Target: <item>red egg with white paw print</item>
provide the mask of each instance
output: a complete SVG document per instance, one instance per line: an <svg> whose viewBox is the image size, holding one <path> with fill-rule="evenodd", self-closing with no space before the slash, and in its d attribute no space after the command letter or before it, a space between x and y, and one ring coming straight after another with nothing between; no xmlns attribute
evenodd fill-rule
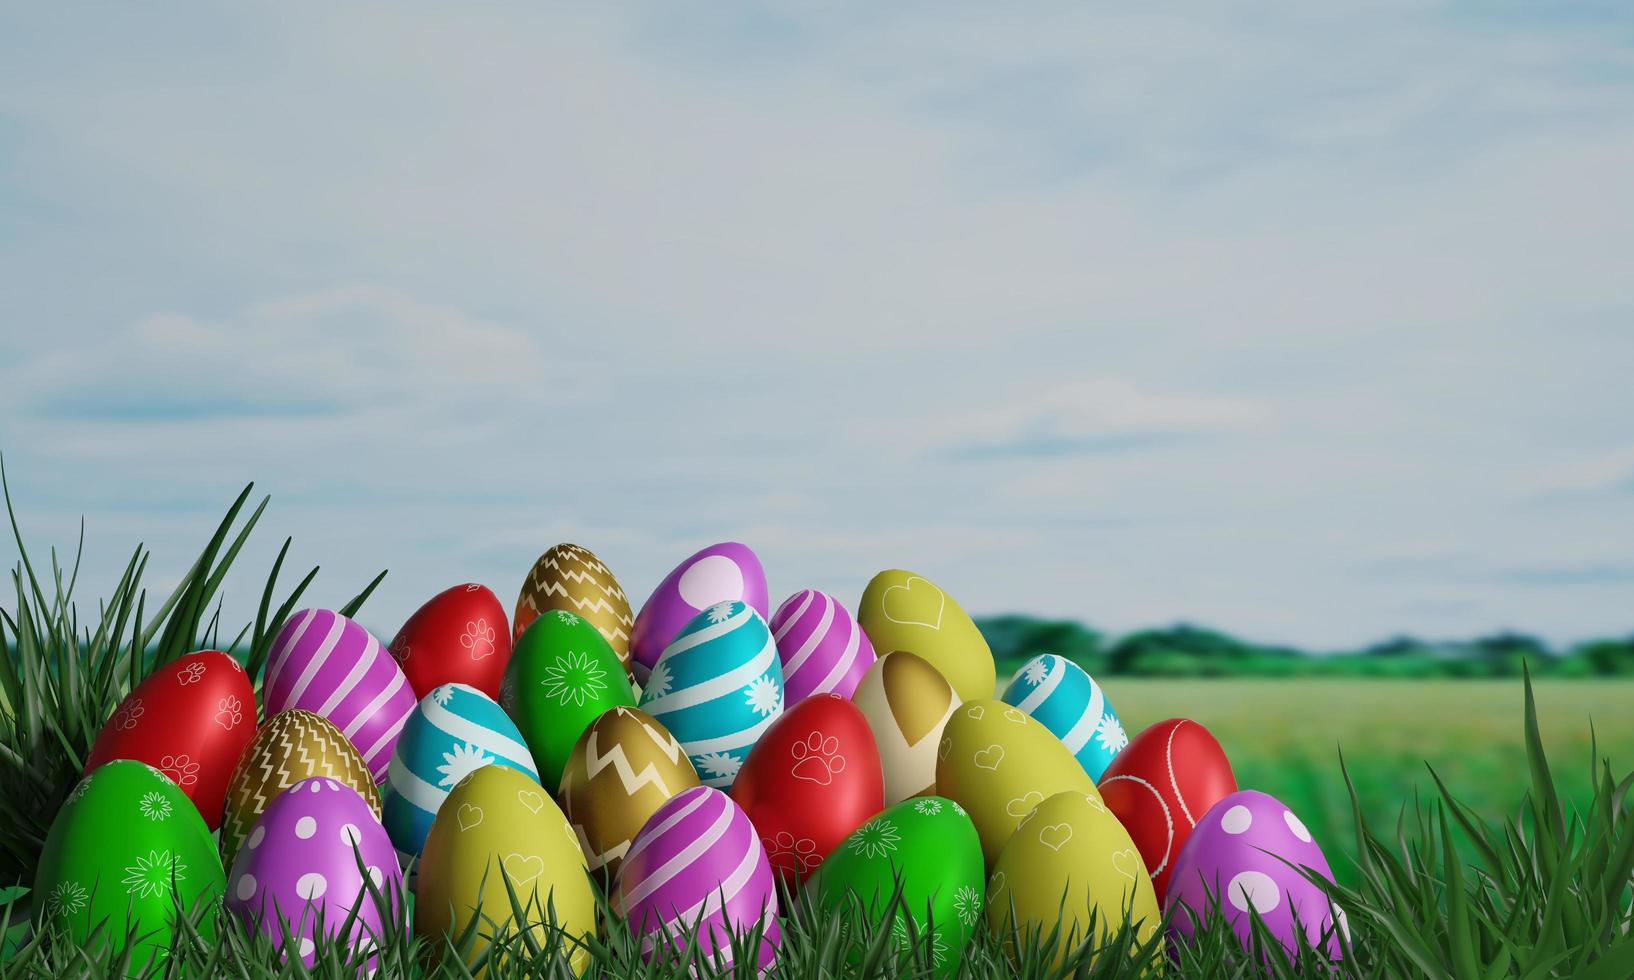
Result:
<svg viewBox="0 0 1634 980"><path fill-rule="evenodd" d="M731 788L730 796L747 813L765 847L775 873L800 881L812 873L833 848L885 806L881 760L866 718L852 702L833 693L810 696L786 710L751 749Z"/></svg>
<svg viewBox="0 0 1634 980"><path fill-rule="evenodd" d="M500 683L511 654L512 637L504 607L492 591L481 584L469 583L452 587L431 598L408 619L387 648L402 669L418 700L445 683L458 683L473 687L497 701Z"/></svg>
<svg viewBox="0 0 1634 980"><path fill-rule="evenodd" d="M1175 861L1192 830L1215 803L1238 790L1227 754L1204 726L1188 719L1171 719L1154 724L1140 733L1113 759L1096 783L1104 803L1127 829L1150 874L1159 904L1163 901Z"/></svg>
<svg viewBox="0 0 1634 980"><path fill-rule="evenodd" d="M227 785L238 761L257 730L255 699L251 681L237 660L221 651L207 650L186 655L157 668L124 698L100 731L93 745L85 769L86 774L110 760L129 759L147 763L176 783L197 808L211 831L221 824Z"/></svg>

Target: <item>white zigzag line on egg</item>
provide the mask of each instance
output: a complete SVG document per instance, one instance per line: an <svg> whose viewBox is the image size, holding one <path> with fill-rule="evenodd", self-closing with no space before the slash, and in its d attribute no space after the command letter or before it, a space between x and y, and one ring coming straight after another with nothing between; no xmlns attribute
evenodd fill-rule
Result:
<svg viewBox="0 0 1634 980"><path fill-rule="evenodd" d="M582 613L597 612L605 612L612 615L621 623L628 625L633 624L633 617L626 612L622 612L613 604L601 597L586 598L573 596L557 582L545 583L539 594L546 597L559 596L566 599Z"/></svg>
<svg viewBox="0 0 1634 980"><path fill-rule="evenodd" d="M574 824L573 830L580 843L581 848L587 859L588 870L594 871L603 867L614 860L623 860L631 845L631 841L626 840L608 849L604 852L598 853L594 850L582 825Z"/></svg>
<svg viewBox="0 0 1634 980"><path fill-rule="evenodd" d="M667 797L672 794L653 763L648 763L639 773L635 772L625 753L622 745L616 744L605 754L598 753L595 732L587 744L587 776L593 779L610 765L616 770L627 796L633 796L645 786L655 786ZM672 762L677 761L681 746L671 737L669 746L659 744L670 756Z"/></svg>

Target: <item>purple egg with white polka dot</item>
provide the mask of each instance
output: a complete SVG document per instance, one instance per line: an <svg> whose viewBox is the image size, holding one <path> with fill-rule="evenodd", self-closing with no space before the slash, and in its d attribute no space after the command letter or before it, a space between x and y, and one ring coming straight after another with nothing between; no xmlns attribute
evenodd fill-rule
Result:
<svg viewBox="0 0 1634 980"><path fill-rule="evenodd" d="M1349 935L1344 913L1322 889L1302 875L1298 868L1310 868L1331 882L1333 878L1328 861L1304 823L1287 806L1268 794L1246 789L1221 798L1198 822L1178 855L1166 896L1166 907L1179 906L1169 923L1170 941L1185 943L1215 901L1243 944L1249 949L1252 909L1272 934L1290 953L1297 948L1296 929L1302 930L1311 946L1325 950L1332 959L1342 958L1339 934Z"/></svg>
<svg viewBox="0 0 1634 980"><path fill-rule="evenodd" d="M654 590L635 618L630 633L630 667L637 684L645 684L660 655L682 629L703 610L723 602L740 601L756 611L763 620L768 616L768 590L764 570L756 554L748 546L735 542L721 542L698 551L672 570Z"/></svg>
<svg viewBox="0 0 1634 980"><path fill-rule="evenodd" d="M345 942L364 951L395 939L384 934L392 922L402 930L407 916L389 909L401 893L402 881L396 854L388 834L359 794L333 778L317 777L300 781L274 798L266 807L235 857L227 885L226 907L248 924L255 924L278 946L287 933L296 950L282 949L284 956L297 955L308 968L314 963L315 939L338 936L353 908L358 911Z"/></svg>

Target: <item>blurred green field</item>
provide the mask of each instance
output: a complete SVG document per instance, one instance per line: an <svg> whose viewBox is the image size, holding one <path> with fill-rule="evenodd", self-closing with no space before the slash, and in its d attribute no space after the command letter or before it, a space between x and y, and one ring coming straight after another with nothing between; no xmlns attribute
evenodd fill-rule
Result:
<svg viewBox="0 0 1634 980"><path fill-rule="evenodd" d="M1106 680L1108 694L1131 736L1151 723L1173 717L1189 717L1207 726L1221 742L1232 762L1240 786L1270 792L1294 809L1319 837L1339 878L1353 881L1354 829L1338 759L1341 747L1367 817L1390 829L1402 804L1417 790L1427 802L1436 792L1424 763L1432 764L1455 795L1488 820L1516 812L1527 784L1522 725L1524 691L1520 680L1226 679L1173 680L1113 677ZM1535 681L1540 728L1555 776L1572 802L1587 800L1592 721L1601 756L1609 758L1617 779L1634 767L1634 681L1588 679Z"/></svg>

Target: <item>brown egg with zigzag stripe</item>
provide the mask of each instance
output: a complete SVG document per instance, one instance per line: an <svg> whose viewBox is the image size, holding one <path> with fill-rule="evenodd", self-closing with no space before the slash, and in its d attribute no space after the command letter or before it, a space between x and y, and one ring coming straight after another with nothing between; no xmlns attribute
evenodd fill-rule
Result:
<svg viewBox="0 0 1634 980"><path fill-rule="evenodd" d="M611 881L638 831L659 806L679 792L700 785L695 768L679 743L664 726L640 709L619 706L602 713L583 733L574 746L563 773L558 797L584 852L590 871Z"/></svg>
<svg viewBox="0 0 1634 980"><path fill-rule="evenodd" d="M228 783L219 846L224 864L229 867L268 803L282 791L309 777L328 777L356 791L366 801L377 819L381 817L381 799L370 769L359 752L337 727L317 714L302 709L290 709L274 715L255 736L240 759Z"/></svg>
<svg viewBox="0 0 1634 980"><path fill-rule="evenodd" d="M596 627L616 653L628 674L630 658L630 633L634 619L627 597L611 571L594 553L578 545L563 543L552 547L538 559L522 586L513 620L513 641L544 611L563 610L576 614Z"/></svg>

